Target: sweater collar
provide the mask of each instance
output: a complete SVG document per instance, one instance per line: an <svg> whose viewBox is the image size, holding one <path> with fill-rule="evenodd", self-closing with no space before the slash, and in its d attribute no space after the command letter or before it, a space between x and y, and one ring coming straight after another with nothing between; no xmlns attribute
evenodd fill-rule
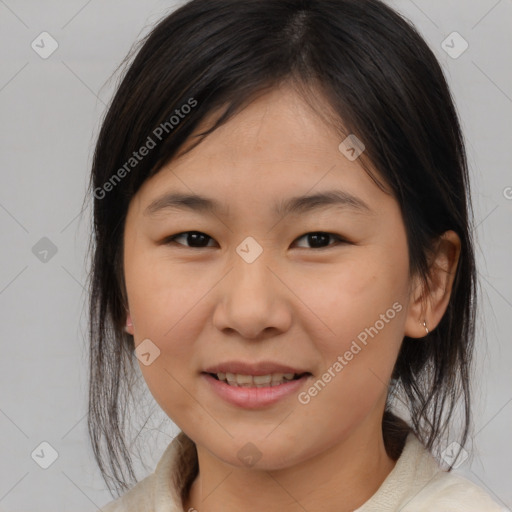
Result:
<svg viewBox="0 0 512 512"><path fill-rule="evenodd" d="M414 497L440 470L439 465L412 431L407 436L403 450L394 467L374 495L354 512L370 512L386 510L390 506L394 507L398 503L404 505ZM182 491L190 475L182 475L180 468L187 467L186 458L190 458L191 450L195 450L193 441L182 432L167 446L155 470L154 512L184 512L181 497Z"/></svg>

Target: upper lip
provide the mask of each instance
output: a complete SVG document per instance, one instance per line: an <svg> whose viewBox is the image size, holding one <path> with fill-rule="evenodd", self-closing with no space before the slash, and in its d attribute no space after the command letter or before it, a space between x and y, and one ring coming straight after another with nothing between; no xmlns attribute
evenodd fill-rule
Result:
<svg viewBox="0 0 512 512"><path fill-rule="evenodd" d="M291 373L295 374L310 373L306 370L270 361L263 361L255 363L247 363L240 361L229 361L227 362L221 363L208 367L203 371L207 373L231 373L236 374L258 376L279 373Z"/></svg>

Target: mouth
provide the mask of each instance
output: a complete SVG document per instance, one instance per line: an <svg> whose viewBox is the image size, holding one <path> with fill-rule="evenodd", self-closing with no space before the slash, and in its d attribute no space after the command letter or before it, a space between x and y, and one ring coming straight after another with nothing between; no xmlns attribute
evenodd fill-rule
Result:
<svg viewBox="0 0 512 512"><path fill-rule="evenodd" d="M276 371L277 365L268 365L251 366L232 363L228 369L238 371L225 371L227 366L211 368L206 371L200 372L206 387L218 397L235 407L246 409L265 409L292 397L297 395L312 377L312 373L305 371L294 371L286 366L286 371ZM280 365L278 369L284 369Z"/></svg>
<svg viewBox="0 0 512 512"><path fill-rule="evenodd" d="M257 388L276 387L292 381L301 379L312 374L309 372L293 373L271 373L260 375L243 374L227 372L202 372L219 381L223 382L232 387Z"/></svg>

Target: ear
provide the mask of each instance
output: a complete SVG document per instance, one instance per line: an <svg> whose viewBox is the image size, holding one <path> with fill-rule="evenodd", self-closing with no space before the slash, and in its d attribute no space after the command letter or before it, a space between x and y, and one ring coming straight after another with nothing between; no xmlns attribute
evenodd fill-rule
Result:
<svg viewBox="0 0 512 512"><path fill-rule="evenodd" d="M452 230L446 232L437 240L435 250L429 261L428 287L417 277L413 284L405 326L405 335L412 338L426 337L427 333L423 322L425 322L429 332L433 331L441 320L448 306L459 259L461 243L458 235Z"/></svg>
<svg viewBox="0 0 512 512"><path fill-rule="evenodd" d="M128 310L127 312L125 331L133 336L134 335L133 324L131 316Z"/></svg>

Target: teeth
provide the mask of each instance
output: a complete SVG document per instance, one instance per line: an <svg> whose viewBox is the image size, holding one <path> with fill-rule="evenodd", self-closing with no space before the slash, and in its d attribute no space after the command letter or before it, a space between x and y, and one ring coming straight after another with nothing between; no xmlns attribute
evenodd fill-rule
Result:
<svg viewBox="0 0 512 512"><path fill-rule="evenodd" d="M256 376L252 377L252 381L257 385L267 385L271 383L272 381L272 375L268 375Z"/></svg>
<svg viewBox="0 0 512 512"><path fill-rule="evenodd" d="M257 388L273 386L277 386L294 379L295 373L279 373L257 376L218 372L217 376L220 381L226 382L230 385L237 387L257 387Z"/></svg>

